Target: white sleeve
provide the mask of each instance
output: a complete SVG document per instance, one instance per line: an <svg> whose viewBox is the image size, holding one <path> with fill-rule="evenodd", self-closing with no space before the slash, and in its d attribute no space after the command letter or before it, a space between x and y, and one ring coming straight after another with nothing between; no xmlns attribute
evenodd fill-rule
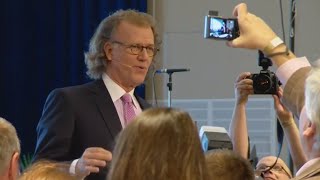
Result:
<svg viewBox="0 0 320 180"><path fill-rule="evenodd" d="M69 169L69 173L73 175L76 175L75 169L76 167L76 165L79 159L74 159L76 160L73 160L71 164Z"/></svg>

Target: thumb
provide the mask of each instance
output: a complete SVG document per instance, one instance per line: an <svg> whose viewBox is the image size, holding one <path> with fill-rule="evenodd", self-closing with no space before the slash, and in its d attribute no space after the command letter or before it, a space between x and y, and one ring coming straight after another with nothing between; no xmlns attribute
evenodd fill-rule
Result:
<svg viewBox="0 0 320 180"><path fill-rule="evenodd" d="M227 41L226 44L227 42L227 46L235 48L237 48L241 46L241 43L243 38L241 36L231 41Z"/></svg>

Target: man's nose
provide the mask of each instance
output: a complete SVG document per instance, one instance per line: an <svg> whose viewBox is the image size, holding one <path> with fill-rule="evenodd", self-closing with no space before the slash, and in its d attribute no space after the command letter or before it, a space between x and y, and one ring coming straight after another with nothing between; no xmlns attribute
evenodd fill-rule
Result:
<svg viewBox="0 0 320 180"><path fill-rule="evenodd" d="M273 175L273 172L270 170L268 171L262 172L264 178L268 177L272 177L270 176Z"/></svg>
<svg viewBox="0 0 320 180"><path fill-rule="evenodd" d="M139 59L144 60L148 60L146 59L150 58L147 52L147 49L144 47L139 54Z"/></svg>

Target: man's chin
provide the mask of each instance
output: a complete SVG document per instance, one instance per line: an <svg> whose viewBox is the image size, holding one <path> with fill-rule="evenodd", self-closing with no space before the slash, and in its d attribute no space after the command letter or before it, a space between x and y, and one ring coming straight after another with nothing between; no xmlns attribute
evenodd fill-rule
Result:
<svg viewBox="0 0 320 180"><path fill-rule="evenodd" d="M269 177L264 177L264 180L277 180L275 178Z"/></svg>
<svg viewBox="0 0 320 180"><path fill-rule="evenodd" d="M136 78L133 80L134 84L133 82L134 86L134 87L138 86L144 83L145 81L145 76L141 76L140 78L140 76Z"/></svg>

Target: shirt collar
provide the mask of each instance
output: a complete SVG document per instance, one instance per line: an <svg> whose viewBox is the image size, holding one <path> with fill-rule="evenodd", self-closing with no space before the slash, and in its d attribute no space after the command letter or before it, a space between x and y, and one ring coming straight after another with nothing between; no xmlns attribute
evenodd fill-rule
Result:
<svg viewBox="0 0 320 180"><path fill-rule="evenodd" d="M113 102L114 102L121 98L121 97L127 92L115 82L105 73L103 73L102 78L105 85L109 92ZM129 93L133 99L135 99L134 94L134 90L136 89L134 89L129 92ZM134 103L136 106L135 100Z"/></svg>

